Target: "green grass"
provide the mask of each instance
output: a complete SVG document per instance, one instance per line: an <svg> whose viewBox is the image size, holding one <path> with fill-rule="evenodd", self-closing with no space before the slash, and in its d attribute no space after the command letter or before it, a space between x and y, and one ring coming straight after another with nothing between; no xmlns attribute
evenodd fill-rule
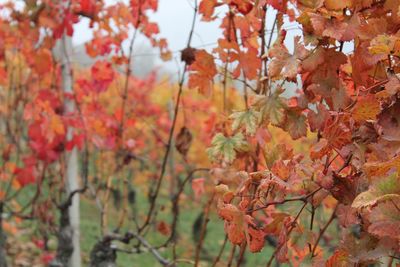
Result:
<svg viewBox="0 0 400 267"><path fill-rule="evenodd" d="M178 233L179 237L177 245L177 252L178 258L193 260L196 245L192 237L192 226L201 210L201 205L189 199L182 202L181 213L178 228ZM94 203L88 200L82 199L81 206L81 230L82 240L81 244L84 257L87 260L91 249L98 239L100 234L100 215ZM210 220L208 224L206 237L204 241L204 247L205 251L201 256L201 266L210 266L222 246L225 236L223 228L223 223L214 212L210 215ZM118 253L117 264L122 267L149 266L161 266L151 253L146 252L139 254L130 254ZM271 254L271 250L267 247L260 253L254 254L246 253L245 258L245 263L241 266L264 266ZM162 244L165 238L152 227L146 237L149 242L155 246ZM137 198L140 204L137 209L138 214L148 211L145 196L140 194ZM116 224L118 214L111 203L109 209L110 212L108 217L111 227ZM167 203L166 206L157 216L169 223L172 217L169 213L169 207ZM231 245L227 245L220 266L226 266L226 260L231 249ZM173 252L169 248L160 252L164 257L171 258ZM133 222L129 222L122 231L134 228ZM179 263L178 266L192 266L192 264L184 263ZM164 202L169 203L166 199Z"/></svg>
<svg viewBox="0 0 400 267"><path fill-rule="evenodd" d="M191 198L191 190L187 189L186 198L181 200L179 223L177 229L178 233L177 254L179 259L193 260L196 247L196 244L193 239L192 228L193 224L202 210L204 203L200 203ZM83 266L87 266L90 252L93 247L100 238L101 234L100 229L100 212L96 206L95 201L83 195L81 199L81 248L83 256ZM214 210L212 210L207 228L207 233L203 244L204 251L201 255L201 266L210 266L219 252L225 237L223 226L223 221L219 219ZM130 254L118 253L117 264L121 267L134 267L161 266L150 252L145 252L140 254ZM245 263L240 266L264 266L271 255L272 250L270 246L266 246L262 252L254 254L246 251L245 258ZM136 211L143 220L148 209L148 201L146 196L142 191L138 190L135 207ZM156 217L166 222L170 223L172 217L170 213L170 202L167 197L161 197L157 203L164 206ZM166 237L161 235L153 225L145 238L154 246L160 245L164 242ZM108 208L109 212L107 218L109 222L109 230L112 231L117 224L119 213L111 201ZM28 187L18 197L19 203L28 203L34 195L36 189ZM225 248L223 256L218 266L226 266L230 251L232 247L229 243ZM121 232L127 231L135 229L135 224L131 221L127 220ZM172 252L170 247L159 252L166 258L171 260ZM32 226L32 221L28 221L23 224L28 228L34 230L37 226L35 222ZM193 266L190 264L181 262L177 266ZM43 187L42 196L47 195L46 188ZM52 242L51 248L55 249L56 244ZM55 241L55 235L51 238Z"/></svg>

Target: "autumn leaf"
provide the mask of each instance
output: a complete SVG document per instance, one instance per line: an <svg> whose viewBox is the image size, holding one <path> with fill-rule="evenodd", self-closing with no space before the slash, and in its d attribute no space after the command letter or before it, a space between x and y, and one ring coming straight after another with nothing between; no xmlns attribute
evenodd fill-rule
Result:
<svg viewBox="0 0 400 267"><path fill-rule="evenodd" d="M187 154L190 148L193 138L192 134L188 128L186 127L182 127L180 131L176 137L175 142L175 146L179 153L180 153L185 157Z"/></svg>
<svg viewBox="0 0 400 267"><path fill-rule="evenodd" d="M323 137L328 141L328 145L334 148L340 149L341 148L347 144L351 143L351 138L352 138L350 129L343 123L344 119L345 118L335 117L337 118L332 117L326 122L326 126L325 126L323 131L322 132L322 137Z"/></svg>
<svg viewBox="0 0 400 267"><path fill-rule="evenodd" d="M205 192L205 188L204 184L205 182L205 178L197 178L192 180L192 189L194 193L195 197L198 201Z"/></svg>
<svg viewBox="0 0 400 267"><path fill-rule="evenodd" d="M218 210L218 214L225 222L225 230L227 234L230 241L234 244L240 245L245 240L248 242L251 252L257 252L261 251L264 246L265 240L265 235L264 231L257 226L254 219L250 216L245 214L235 206L231 204L219 204Z"/></svg>
<svg viewBox="0 0 400 267"><path fill-rule="evenodd" d="M35 183L36 181L36 159L32 157L26 157L27 158L23 159L25 165L21 168L15 168L14 173L16 175L16 179L21 187L23 187L29 184Z"/></svg>
<svg viewBox="0 0 400 267"><path fill-rule="evenodd" d="M380 107L380 102L373 96L369 96L367 97L362 97L358 99L356 104L353 109L352 115L355 120L358 121L368 120L372 120L376 119L376 117L380 112L381 108Z"/></svg>
<svg viewBox="0 0 400 267"><path fill-rule="evenodd" d="M282 40L278 39L268 53L268 56L272 59L269 65L268 69L268 73L271 78L275 80L282 78L284 78L292 81L296 79L297 74L298 76L300 66L303 59L307 57L308 52L305 48L300 42L300 38L298 35L294 40L295 47L293 55L289 53L287 49Z"/></svg>
<svg viewBox="0 0 400 267"><path fill-rule="evenodd" d="M299 139L299 138L307 135L307 127L306 118L299 110L293 109L289 109L286 114L286 119L281 127L287 131L294 140Z"/></svg>
<svg viewBox="0 0 400 267"><path fill-rule="evenodd" d="M245 234L243 230L244 224L244 220L242 212L235 206L231 204L224 204L218 208L218 215L223 219L225 220L225 225L224 227L230 241L234 244L240 244L246 239Z"/></svg>
<svg viewBox="0 0 400 267"><path fill-rule="evenodd" d="M294 156L293 155L293 150L289 148L284 144L277 144L276 146L270 147L265 151L264 156L266 162L269 169L271 169L276 161L281 160L285 160L289 159Z"/></svg>
<svg viewBox="0 0 400 267"><path fill-rule="evenodd" d="M379 202L390 200L400 201L400 179L397 173L395 173L383 178L374 180L369 189L362 193L357 196L352 204L352 208L361 208L369 206L375 205Z"/></svg>
<svg viewBox="0 0 400 267"><path fill-rule="evenodd" d="M239 63L233 72L234 78L239 78L241 74L242 75L248 79L252 80L253 79L257 78L258 71L261 66L261 62L260 58L256 49L248 49L248 51L242 51L240 50L236 53L231 52L233 58L237 57Z"/></svg>
<svg viewBox="0 0 400 267"><path fill-rule="evenodd" d="M92 89L97 93L104 92L111 83L113 81L115 73L110 62L102 61L98 61L92 66L91 71L91 72L93 79L93 87Z"/></svg>
<svg viewBox="0 0 400 267"><path fill-rule="evenodd" d="M347 267L351 264L350 263L348 259L348 253L342 250L336 250L332 256L327 260L325 267Z"/></svg>
<svg viewBox="0 0 400 267"><path fill-rule="evenodd" d="M263 230L263 229L258 226L257 226L256 222L254 218L246 214L244 219L246 223L244 229L246 237L247 243L249 244L249 248L252 253L260 252L264 247L265 243L265 238L266 234Z"/></svg>
<svg viewBox="0 0 400 267"><path fill-rule="evenodd" d="M211 143L211 147L206 150L211 160L221 160L227 163L232 163L236 156L237 152L240 152L248 150L248 145L242 133L238 133L231 137L226 137L221 133L219 133L214 136Z"/></svg>
<svg viewBox="0 0 400 267"><path fill-rule="evenodd" d="M353 5L353 1L351 0L344 0L340 1L334 0L325 0L324 4L327 9L334 10L342 10L346 8L352 8Z"/></svg>
<svg viewBox="0 0 400 267"><path fill-rule="evenodd" d="M253 8L253 4L248 0L230 0L231 5L235 6L239 12L243 14L244 15L248 14L252 9Z"/></svg>
<svg viewBox="0 0 400 267"><path fill-rule="evenodd" d="M397 101L392 105L383 109L382 111L378 116L378 123L382 128L382 138L386 140L391 142L395 142L400 141L400 101Z"/></svg>
<svg viewBox="0 0 400 267"><path fill-rule="evenodd" d="M385 86L385 90L381 92L377 93L377 97L382 97L384 98L391 97L397 94L400 90L400 78L398 74L390 76L389 80L386 84Z"/></svg>
<svg viewBox="0 0 400 267"><path fill-rule="evenodd" d="M189 69L191 72L189 78L188 87L194 89L199 89L200 93L208 95L212 91L213 87L213 77L217 74L217 70L215 65L213 56L208 53L204 50L197 50L195 53L195 61L190 65Z"/></svg>
<svg viewBox="0 0 400 267"><path fill-rule="evenodd" d="M375 124L371 121L367 121L363 123L358 127L358 128L353 134L353 140L359 143L368 144L377 142L378 138L378 132L376 124Z"/></svg>
<svg viewBox="0 0 400 267"><path fill-rule="evenodd" d="M317 104L316 111L312 110L308 112L307 116L311 131L315 132L319 130L323 130L326 122L330 117L330 114L325 105L321 104Z"/></svg>
<svg viewBox="0 0 400 267"><path fill-rule="evenodd" d="M51 52L47 49L39 49L35 54L34 59L34 63L35 71L40 75L44 75L52 70L53 60Z"/></svg>
<svg viewBox="0 0 400 267"><path fill-rule="evenodd" d="M303 85L307 94L314 98L321 96L325 100L331 110L335 110L335 108L347 107L351 100L346 93L341 80L338 75L341 65L347 63L347 58L343 53L330 49L326 49L319 47L304 60L302 61L303 79Z"/></svg>
<svg viewBox="0 0 400 267"><path fill-rule="evenodd" d="M370 53L374 55L388 55L392 53L399 53L400 51L400 39L398 38L393 35L382 34L377 36L370 42L369 51Z"/></svg>
<svg viewBox="0 0 400 267"><path fill-rule="evenodd" d="M315 34L319 36L333 38L339 41L350 41L354 39L356 30L351 22L351 18L348 20L341 20L335 17L330 17L326 18L325 16L319 14L313 13L310 16L310 20Z"/></svg>
<svg viewBox="0 0 400 267"><path fill-rule="evenodd" d="M185 62L189 67L195 60L195 57L196 49L189 47L188 47L183 50L182 49L181 56L181 61Z"/></svg>
<svg viewBox="0 0 400 267"><path fill-rule="evenodd" d="M345 235L341 241L341 249L347 254L347 258L342 258L342 262L347 261L347 266L352 266L355 264L359 264L363 265L377 260L387 255L388 251L392 249L393 244L392 244L386 240L378 239L371 235L367 233L363 233L359 236L355 235L349 231L344 231ZM337 265L331 265L333 267Z"/></svg>
<svg viewBox="0 0 400 267"><path fill-rule="evenodd" d="M202 14L202 20L207 21L209 21L213 19L213 16L215 8L217 5L217 0L204 0L200 2L199 7L199 13Z"/></svg>
<svg viewBox="0 0 400 267"><path fill-rule="evenodd" d="M283 89L277 89L273 94L266 96L260 97L254 105L259 111L263 122L270 123L274 125L278 125L282 123L285 119L285 110L287 106L284 100L280 95L283 93Z"/></svg>
<svg viewBox="0 0 400 267"><path fill-rule="evenodd" d="M160 221L159 223L158 221L157 227L157 231L161 233L161 234L165 236L169 236L171 232L171 227L164 221Z"/></svg>
<svg viewBox="0 0 400 267"><path fill-rule="evenodd" d="M387 199L383 201L377 205L372 207L371 212L366 216L371 224L368 227L368 232L380 238L386 237L395 239L400 240L400 194L397 199Z"/></svg>
<svg viewBox="0 0 400 267"><path fill-rule="evenodd" d="M94 0L80 0L81 13L85 15L90 17L93 16L96 11L96 5Z"/></svg>
<svg viewBox="0 0 400 267"><path fill-rule="evenodd" d="M323 4L324 0L299 0L298 3L300 5L307 8L314 9L320 8Z"/></svg>
<svg viewBox="0 0 400 267"><path fill-rule="evenodd" d="M385 161L369 162L365 164L365 170L368 176L372 178L386 175L391 169L396 169L398 172L400 169L400 156L397 156L393 158L387 161Z"/></svg>
<svg viewBox="0 0 400 267"><path fill-rule="evenodd" d="M51 115L50 118L50 128L55 134L60 135L64 135L65 131L64 123L63 122L60 116L56 115Z"/></svg>
<svg viewBox="0 0 400 267"><path fill-rule="evenodd" d="M229 118L233 119L232 128L233 131L235 131L242 127L246 130L246 133L250 135L254 135L256 132L260 119L260 113L252 109L247 109L249 110L236 112L232 114L231 114Z"/></svg>

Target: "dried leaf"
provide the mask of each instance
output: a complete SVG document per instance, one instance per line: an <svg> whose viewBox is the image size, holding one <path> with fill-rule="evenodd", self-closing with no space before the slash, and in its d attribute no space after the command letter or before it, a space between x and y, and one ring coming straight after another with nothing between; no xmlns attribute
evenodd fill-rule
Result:
<svg viewBox="0 0 400 267"><path fill-rule="evenodd" d="M190 148L190 146L192 142L193 137L190 131L187 127L182 127L180 131L176 137L175 142L175 146L179 153L181 153L185 158Z"/></svg>

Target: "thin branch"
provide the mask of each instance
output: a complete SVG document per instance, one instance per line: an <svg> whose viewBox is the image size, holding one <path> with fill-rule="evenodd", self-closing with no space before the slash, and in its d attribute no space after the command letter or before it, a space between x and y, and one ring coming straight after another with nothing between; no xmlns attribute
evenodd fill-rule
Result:
<svg viewBox="0 0 400 267"><path fill-rule="evenodd" d="M228 236L226 235L225 234L225 238L223 243L218 254L213 263L211 267L215 267L220 260L221 257L223 253L226 246L228 240Z"/></svg>
<svg viewBox="0 0 400 267"><path fill-rule="evenodd" d="M205 208L204 216L204 220L202 226L200 234L200 238L196 247L195 260L194 267L197 267L199 264L200 254L203 244L206 231L208 222L209 222L209 216L210 208L214 200L214 198L215 194L213 194L209 200Z"/></svg>
<svg viewBox="0 0 400 267"><path fill-rule="evenodd" d="M335 219L336 215L337 206L336 206L332 213L331 217L329 219L322 229L321 229L316 241L314 245L311 253L311 257L315 257L316 256L315 253L317 247L320 241L320 240L325 232L329 226L333 221Z"/></svg>
<svg viewBox="0 0 400 267"><path fill-rule="evenodd" d="M150 222L152 218L161 186L166 170L168 160L170 151L171 150L173 137L179 111L180 103L181 96L183 91L183 85L185 81L186 73L188 71L187 67L187 63L185 63L184 70L182 74L181 79L179 83L179 87L175 107L172 124L169 134L168 141L162 163L161 170L154 192L150 192L150 199L151 201L149 210L147 214L146 219L142 226L139 229L139 233L141 233L146 229ZM187 48L189 48L191 43L197 17L198 5L197 0L195 0L195 5L193 19L188 41L187 44Z"/></svg>
<svg viewBox="0 0 400 267"><path fill-rule="evenodd" d="M182 194L186 185L189 181L191 181L194 176L195 173L198 172L202 171L207 172L211 170L207 168L199 168L191 170L185 179L180 185L177 192L175 194L173 198L172 205L173 220L171 226L171 233L167 240L160 246L156 247L159 248L164 247L168 245L171 241L175 239L178 222L180 213L179 210L179 205L180 197Z"/></svg>
<svg viewBox="0 0 400 267"><path fill-rule="evenodd" d="M308 199L321 190L322 190L322 187L319 187L319 188L308 194L307 195L293 198L285 199L281 201L275 201L264 204L266 205L249 210L250 213L253 212L264 209L272 205L276 205L283 204L288 202L292 202L299 201L306 202Z"/></svg>
<svg viewBox="0 0 400 267"><path fill-rule="evenodd" d="M161 265L166 266L170 266L170 261L161 256L157 249L156 249L152 246L151 246L147 240L138 234L133 233L133 235L143 246L149 250L158 261Z"/></svg>
<svg viewBox="0 0 400 267"><path fill-rule="evenodd" d="M289 236L294 228L295 228L296 224L296 222L299 218L301 214L307 205L307 202L305 202L302 206L301 208L292 222L289 229L287 233L287 237L289 237ZM273 254L270 258L266 266L269 267L270 267L273 261L273 260L278 252L282 247L285 243L284 242L277 246Z"/></svg>

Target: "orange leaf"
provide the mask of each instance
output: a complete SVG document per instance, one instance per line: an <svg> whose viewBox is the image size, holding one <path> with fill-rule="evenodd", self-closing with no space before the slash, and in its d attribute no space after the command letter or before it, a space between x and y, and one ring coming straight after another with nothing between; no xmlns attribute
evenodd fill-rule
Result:
<svg viewBox="0 0 400 267"><path fill-rule="evenodd" d="M194 63L189 68L191 72L189 79L188 86L193 89L197 89L203 94L209 94L213 88L213 77L217 74L217 70L215 65L213 56L208 53L204 50L197 50L195 54L196 59Z"/></svg>
<svg viewBox="0 0 400 267"><path fill-rule="evenodd" d="M354 108L353 112L353 117L356 121L371 120L375 119L376 117L380 112L380 104L378 100L373 96L367 96L369 97L364 97L360 98Z"/></svg>
<svg viewBox="0 0 400 267"><path fill-rule="evenodd" d="M34 64L35 70L39 75L43 75L51 71L53 63L51 52L47 49L40 49L35 55L34 60Z"/></svg>

